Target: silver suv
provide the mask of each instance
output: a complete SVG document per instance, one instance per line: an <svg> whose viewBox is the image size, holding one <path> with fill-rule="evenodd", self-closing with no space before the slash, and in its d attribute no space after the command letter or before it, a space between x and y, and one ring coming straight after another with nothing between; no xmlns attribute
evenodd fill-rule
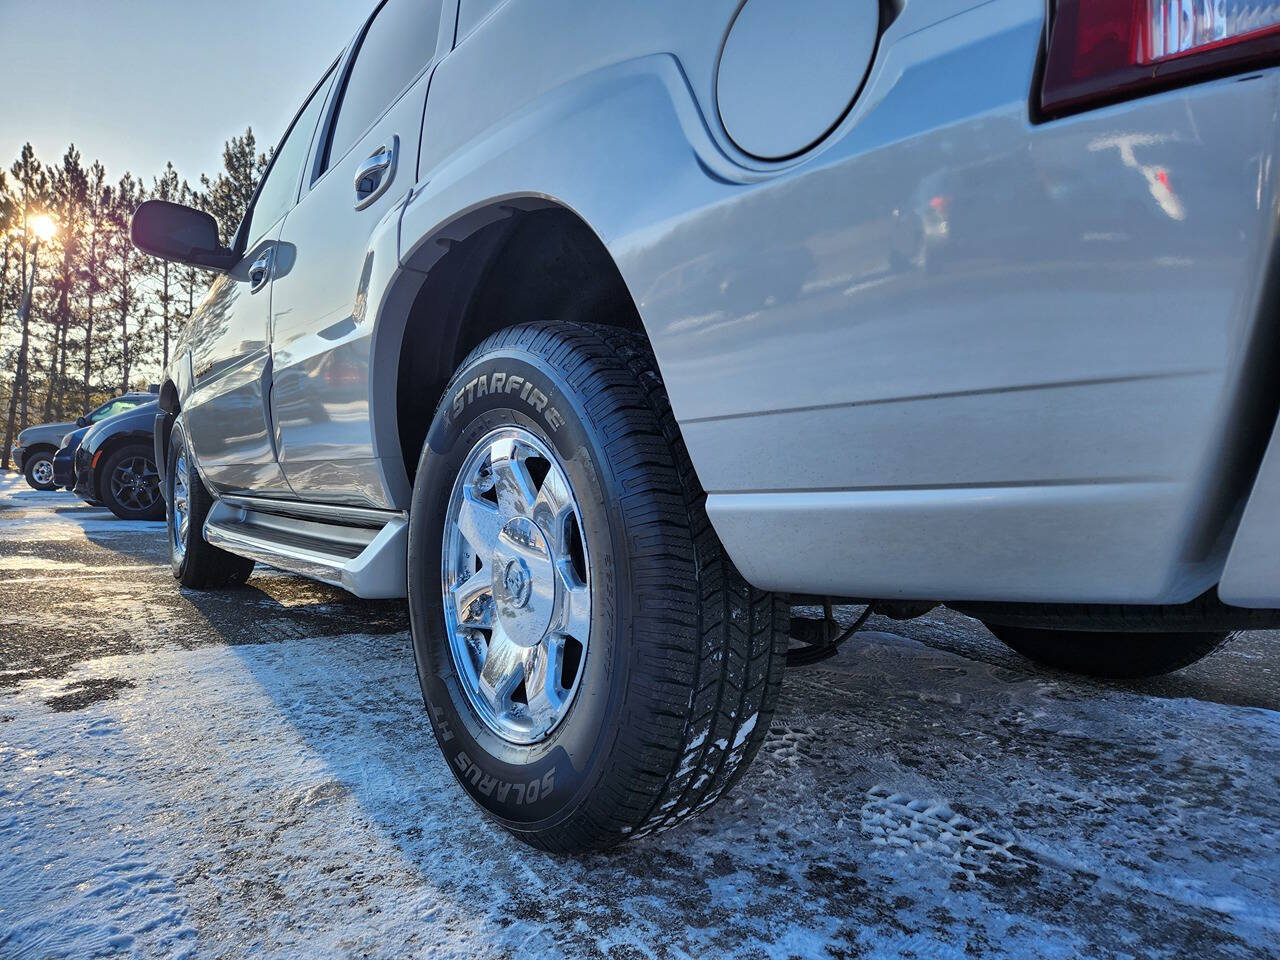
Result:
<svg viewBox="0 0 1280 960"><path fill-rule="evenodd" d="M650 0L385 0L316 85L283 138L229 250L207 214L154 201L136 211L132 236L143 251L221 272L166 371L155 435L166 491L173 571L184 586L212 588L243 582L257 559L374 597L408 597L420 683L437 740L461 786L501 824L546 850L593 849L668 827L712 805L742 774L767 733L793 636L798 660L827 655L839 645L830 621L791 619L792 606L847 603L906 618L943 601L983 619L1000 638L1039 661L1112 677L1175 670L1216 648L1234 629L1280 623L1280 501L1275 250L1279 12L1240 0L1174 5L1158 0Z"/></svg>

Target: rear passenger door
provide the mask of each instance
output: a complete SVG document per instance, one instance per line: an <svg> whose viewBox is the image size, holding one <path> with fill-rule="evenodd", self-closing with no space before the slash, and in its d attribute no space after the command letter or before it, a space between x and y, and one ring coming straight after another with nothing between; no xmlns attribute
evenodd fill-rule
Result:
<svg viewBox="0 0 1280 960"><path fill-rule="evenodd" d="M380 221L401 204L415 183L420 134L431 66L451 46L456 5L438 0L385 0L370 20L347 61L321 137L317 138L300 201L286 218L281 239L288 261L277 266L272 296L273 356L272 407L282 469L294 491L304 499L378 507L388 506L371 440L369 366L373 317L367 312L371 285L395 267L396 249L377 263L370 240Z"/></svg>

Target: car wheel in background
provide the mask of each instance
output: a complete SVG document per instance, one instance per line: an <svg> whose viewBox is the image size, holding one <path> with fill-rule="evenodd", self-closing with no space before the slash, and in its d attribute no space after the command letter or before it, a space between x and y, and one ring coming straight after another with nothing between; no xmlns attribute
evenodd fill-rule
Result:
<svg viewBox="0 0 1280 960"><path fill-rule="evenodd" d="M38 451L34 453L28 453L24 462L23 473L28 484L36 490L45 491L51 491L56 489L53 467L53 453L46 451Z"/></svg>
<svg viewBox="0 0 1280 960"><path fill-rule="evenodd" d="M1002 642L1032 660L1051 667L1096 677L1114 679L1133 679L1162 675L1193 664L1220 648L1233 635L1228 632L1098 632L1033 628L987 623L987 628Z"/></svg>
<svg viewBox="0 0 1280 960"><path fill-rule="evenodd" d="M184 586L200 589L218 588L243 584L253 572L254 561L230 553L208 543L203 536L204 521L213 502L191 460L182 422L180 418L172 428L166 468L166 526L173 576Z"/></svg>
<svg viewBox="0 0 1280 960"><path fill-rule="evenodd" d="M98 480L98 489L103 502L117 517L127 520L159 520L165 514L152 447L143 443L128 443L110 453L103 463Z"/></svg>
<svg viewBox="0 0 1280 960"><path fill-rule="evenodd" d="M703 493L688 458L649 348L640 336L613 328L548 322L502 330L477 347L455 375L435 415L416 475L410 515L409 594L414 651L422 690L437 741L461 786L499 823L535 847L563 853L599 849L673 825L709 807L739 779L766 736L780 689L787 639L788 609L779 597L751 588L731 564L706 518Z"/></svg>

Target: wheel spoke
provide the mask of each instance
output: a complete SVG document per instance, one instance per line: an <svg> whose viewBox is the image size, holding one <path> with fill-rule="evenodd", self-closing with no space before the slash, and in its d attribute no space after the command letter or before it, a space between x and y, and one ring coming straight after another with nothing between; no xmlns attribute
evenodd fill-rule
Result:
<svg viewBox="0 0 1280 960"><path fill-rule="evenodd" d="M565 553L566 548L564 532L565 522L573 511L572 497L566 483L556 470L549 470L533 503L531 516L548 538L553 554Z"/></svg>
<svg viewBox="0 0 1280 960"><path fill-rule="evenodd" d="M502 710L524 675L524 660L525 650L510 640L500 627L495 627L490 638L485 660L479 679L480 692L496 710Z"/></svg>
<svg viewBox="0 0 1280 960"><path fill-rule="evenodd" d="M503 524L503 519L498 509L489 502L478 498L468 493L463 499L457 520L458 529L470 544L474 551L487 561L497 545L498 536Z"/></svg>
<svg viewBox="0 0 1280 960"><path fill-rule="evenodd" d="M565 693L560 685L564 651L564 639L553 635L545 638L541 644L525 651L524 672L528 708L535 732L541 733L550 729L563 705Z"/></svg>
<svg viewBox="0 0 1280 960"><path fill-rule="evenodd" d="M560 610L558 619L561 632L585 644L589 636L591 603L589 589L584 585L575 582L566 576L563 563L559 569L563 587Z"/></svg>
<svg viewBox="0 0 1280 960"><path fill-rule="evenodd" d="M491 465L500 512L504 518L519 516L530 516L537 494L532 478L517 449L513 446L508 456L500 459L495 457Z"/></svg>
<svg viewBox="0 0 1280 960"><path fill-rule="evenodd" d="M493 615L491 567L485 566L465 580L455 585L452 590L457 620L460 625L489 627L493 625Z"/></svg>

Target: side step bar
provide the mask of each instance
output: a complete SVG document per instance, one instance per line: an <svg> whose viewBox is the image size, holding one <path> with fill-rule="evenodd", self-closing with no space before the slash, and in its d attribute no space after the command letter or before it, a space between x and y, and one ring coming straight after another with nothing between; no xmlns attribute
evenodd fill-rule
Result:
<svg viewBox="0 0 1280 960"><path fill-rule="evenodd" d="M389 512L228 496L218 500L210 510L203 530L206 541L227 551L341 587L362 598L402 598L407 596L407 519L404 514Z"/></svg>

